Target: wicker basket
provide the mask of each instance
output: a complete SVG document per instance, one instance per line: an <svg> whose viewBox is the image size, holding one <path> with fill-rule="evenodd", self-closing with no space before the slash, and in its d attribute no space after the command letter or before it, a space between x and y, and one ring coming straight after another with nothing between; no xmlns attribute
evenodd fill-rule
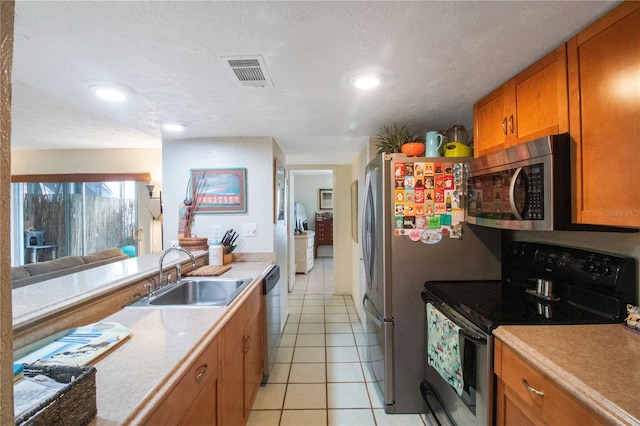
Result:
<svg viewBox="0 0 640 426"><path fill-rule="evenodd" d="M179 238L179 246L191 252L201 250L208 250L208 238L202 238L192 237L188 238Z"/></svg>
<svg viewBox="0 0 640 426"><path fill-rule="evenodd" d="M24 413L15 420L16 425L88 425L97 414L96 395L95 368L90 366L36 365L24 365L24 376L31 377L42 374L66 385L53 396L32 409Z"/></svg>

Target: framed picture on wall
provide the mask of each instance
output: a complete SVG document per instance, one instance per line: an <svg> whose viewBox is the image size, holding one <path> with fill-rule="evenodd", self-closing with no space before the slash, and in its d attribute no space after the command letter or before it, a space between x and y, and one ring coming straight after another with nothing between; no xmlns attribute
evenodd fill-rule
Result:
<svg viewBox="0 0 640 426"><path fill-rule="evenodd" d="M318 205L320 210L333 210L333 189L319 189L319 201Z"/></svg>
<svg viewBox="0 0 640 426"><path fill-rule="evenodd" d="M235 169L191 169L191 181L193 186L194 202L193 214L207 213L243 213L247 211L246 192L246 169L242 168Z"/></svg>

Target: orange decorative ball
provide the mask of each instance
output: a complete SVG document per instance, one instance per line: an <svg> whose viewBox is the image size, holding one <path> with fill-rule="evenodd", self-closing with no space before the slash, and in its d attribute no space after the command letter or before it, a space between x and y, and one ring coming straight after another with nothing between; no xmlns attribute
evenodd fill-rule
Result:
<svg viewBox="0 0 640 426"><path fill-rule="evenodd" d="M423 155L425 151L425 144L421 142L410 142L402 145L401 148L401 152L411 157L415 157Z"/></svg>

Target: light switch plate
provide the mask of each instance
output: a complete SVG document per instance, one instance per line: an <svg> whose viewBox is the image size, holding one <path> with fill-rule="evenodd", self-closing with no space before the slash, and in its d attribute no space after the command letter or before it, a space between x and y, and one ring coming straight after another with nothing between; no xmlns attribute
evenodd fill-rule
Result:
<svg viewBox="0 0 640 426"><path fill-rule="evenodd" d="M212 235L213 238L220 238L222 237L221 232L221 226L219 225L215 225L211 228L213 228Z"/></svg>
<svg viewBox="0 0 640 426"><path fill-rule="evenodd" d="M244 223L243 226L243 236L246 237L257 237L258 235L257 228L257 224L255 223Z"/></svg>

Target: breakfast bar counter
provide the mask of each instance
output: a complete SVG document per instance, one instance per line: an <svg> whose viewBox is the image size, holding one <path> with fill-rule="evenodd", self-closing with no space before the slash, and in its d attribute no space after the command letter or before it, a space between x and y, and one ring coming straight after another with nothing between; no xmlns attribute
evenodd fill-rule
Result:
<svg viewBox="0 0 640 426"><path fill-rule="evenodd" d="M640 379L640 335L627 329L621 323L601 325L506 326L501 326L494 330L494 335L518 354L523 359L559 384L566 392L587 405L613 424L640 424L640 405L638 405L637 389Z"/></svg>
<svg viewBox="0 0 640 426"><path fill-rule="evenodd" d="M275 261L273 254L242 254L241 261L232 262L230 269L218 278L253 279L250 283L227 307L199 306L125 307L146 292L142 284L136 284L130 293L124 293L106 304L112 304L105 312L110 313L98 317L100 321L117 323L131 330L130 336L92 364L96 369L96 390L97 416L91 424L104 425L140 423L162 400L212 339L217 336L238 308L261 283ZM56 318L66 315L76 319L71 327L86 325L69 311L78 312L85 310L102 312L99 303L134 282L141 283L158 277L159 253L114 263L52 280L23 287L13 290L14 308L14 330L24 330L25 339L31 339L34 330L51 334L58 332ZM166 259L166 269L174 268L177 263L186 261L187 256L180 255ZM200 265L206 257L205 251L194 253ZM123 302L123 297L130 297Z"/></svg>

